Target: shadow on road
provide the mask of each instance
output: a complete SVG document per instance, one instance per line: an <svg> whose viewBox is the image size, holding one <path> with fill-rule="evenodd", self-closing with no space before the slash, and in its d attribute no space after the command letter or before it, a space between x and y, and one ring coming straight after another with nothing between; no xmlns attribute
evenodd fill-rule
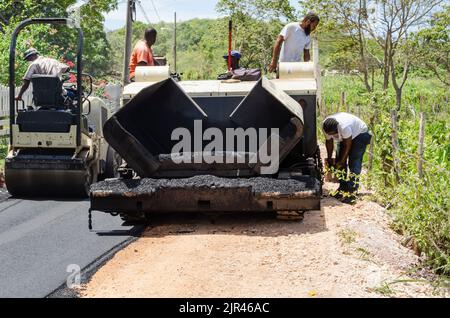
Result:
<svg viewBox="0 0 450 318"><path fill-rule="evenodd" d="M51 197L33 196L9 196L4 199L11 200L9 199L19 200L23 200L39 202L51 201L60 203L71 202L89 202L88 198L67 197L59 197L55 196Z"/></svg>
<svg viewBox="0 0 450 318"><path fill-rule="evenodd" d="M213 234L222 235L236 235L259 236L271 237L319 233L327 230L323 210L305 212L303 221L286 221L278 220L275 213L268 212L264 213L243 212L239 213L166 213L152 214L149 219L149 227L142 233L142 237L160 237L174 235L209 235Z"/></svg>
<svg viewBox="0 0 450 318"><path fill-rule="evenodd" d="M134 226L130 229L118 230L109 230L111 231L105 230L93 230L94 233L101 237L112 237L116 236L119 237L123 236L140 237L142 233L146 228L146 224L141 224L143 225L138 225Z"/></svg>

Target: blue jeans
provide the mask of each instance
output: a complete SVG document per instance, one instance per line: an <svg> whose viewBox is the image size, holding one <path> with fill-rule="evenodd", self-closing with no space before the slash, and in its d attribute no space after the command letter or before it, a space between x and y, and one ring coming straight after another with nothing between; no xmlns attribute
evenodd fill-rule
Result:
<svg viewBox="0 0 450 318"><path fill-rule="evenodd" d="M362 171L362 167L363 157L367 147L370 144L372 136L370 133L366 132L359 135L352 141L352 145L349 154L348 163L344 169L344 180L339 181L340 184L339 189L341 191L348 192L352 193L357 191L359 187L359 177ZM340 156L343 150L344 143L339 143L337 149L337 153L336 158L340 159ZM350 177L348 174L348 169L350 172Z"/></svg>

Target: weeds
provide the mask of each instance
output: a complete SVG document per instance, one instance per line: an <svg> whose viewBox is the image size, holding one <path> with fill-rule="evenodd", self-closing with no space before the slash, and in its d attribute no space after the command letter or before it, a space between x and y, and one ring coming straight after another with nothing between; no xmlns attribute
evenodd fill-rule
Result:
<svg viewBox="0 0 450 318"><path fill-rule="evenodd" d="M338 232L338 236L340 239L342 243L349 244L355 243L358 236L358 233L352 230L348 229L345 229Z"/></svg>

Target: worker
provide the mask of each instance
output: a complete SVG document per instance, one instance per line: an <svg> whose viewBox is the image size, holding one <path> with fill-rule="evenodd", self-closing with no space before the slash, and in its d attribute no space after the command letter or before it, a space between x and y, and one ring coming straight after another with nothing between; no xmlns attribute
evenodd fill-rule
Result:
<svg viewBox="0 0 450 318"><path fill-rule="evenodd" d="M368 130L368 126L360 118L348 113L341 112L330 116L325 119L323 123L323 131L326 138L327 160L327 166L335 168L343 172L339 179L339 188L334 197L345 203L353 204L356 199L356 194L359 187L359 177L361 173L363 157L367 147L370 143L372 137ZM336 159L333 159L334 144L334 140L339 143L337 149ZM347 173L349 168L350 174Z"/></svg>
<svg viewBox="0 0 450 318"><path fill-rule="evenodd" d="M56 59L40 56L39 52L34 48L30 48L25 51L23 56L24 60L28 61L30 64L23 78L23 84L19 92L19 93L15 99L21 101L23 95L28 88L31 82L33 75L51 75L60 77L69 70L69 66L56 60Z"/></svg>
<svg viewBox="0 0 450 318"><path fill-rule="evenodd" d="M234 70L239 69L240 67L239 63L240 65L241 53L238 51L234 50L230 52L231 56L231 69ZM228 67L228 54L227 54L223 56L223 57L227 64Z"/></svg>
<svg viewBox="0 0 450 318"><path fill-rule="evenodd" d="M153 66L158 65L154 58L153 54L152 47L155 43L157 38L157 31L153 28L147 28L144 33L144 40L139 40L135 46L132 52L130 59L129 67L130 75L130 80L134 82L135 75L135 71L137 66Z"/></svg>
<svg viewBox="0 0 450 318"><path fill-rule="evenodd" d="M291 23L285 26L282 30L276 41L273 51L273 56L271 64L269 66L269 72L275 72L279 62L301 62L303 54L303 61L308 63L311 59L310 51L311 47L311 41L310 34L315 31L320 21L320 19L318 15L314 13L308 13L300 23L298 22Z"/></svg>
<svg viewBox="0 0 450 318"><path fill-rule="evenodd" d="M261 77L261 69L252 69L241 67L240 66L241 53L234 50L230 52L231 58L231 71L218 75L218 80L224 80L233 79L243 81L258 81ZM228 68L228 54L223 56Z"/></svg>

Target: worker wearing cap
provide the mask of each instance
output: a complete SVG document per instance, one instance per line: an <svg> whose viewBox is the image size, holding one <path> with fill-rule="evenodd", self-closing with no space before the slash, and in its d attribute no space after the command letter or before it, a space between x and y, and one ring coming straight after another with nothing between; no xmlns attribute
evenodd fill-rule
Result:
<svg viewBox="0 0 450 318"><path fill-rule="evenodd" d="M340 184L338 191L335 197L346 203L352 203L356 200L356 195L359 185L359 176L362 170L363 157L367 147L370 143L372 137L368 130L367 125L358 117L348 113L341 112L327 117L323 123L322 128L326 138L327 160L327 165L335 168L344 172L344 176L339 176ZM339 142L335 161L333 158L334 141ZM347 166L350 171L350 175L348 177Z"/></svg>
<svg viewBox="0 0 450 318"><path fill-rule="evenodd" d="M40 56L38 51L34 48L30 48L24 52L23 58L30 63L30 64L23 78L23 84L15 100L22 100L22 96L28 88L31 82L33 75L51 75L61 77L63 73L67 72L69 70L69 66L54 59L46 57Z"/></svg>
<svg viewBox="0 0 450 318"><path fill-rule="evenodd" d="M135 46L132 52L130 59L129 67L130 75L130 80L134 80L135 76L136 66L153 66L157 65L153 55L152 47L155 43L157 38L157 31L153 28L149 28L145 30L144 36L144 40L139 40Z"/></svg>
<svg viewBox="0 0 450 318"><path fill-rule="evenodd" d="M231 58L231 69L234 70L238 69L240 68L239 64L241 56L240 52L235 50L234 50L230 52ZM227 54L222 57L226 60L227 64L228 62L228 54Z"/></svg>
<svg viewBox="0 0 450 318"><path fill-rule="evenodd" d="M251 69L240 67L241 52L234 50L230 52L231 58L231 73L230 71L226 73L218 75L218 80L236 79L242 81L258 81L261 76L261 71L258 69ZM223 56L228 66L228 54Z"/></svg>
<svg viewBox="0 0 450 318"><path fill-rule="evenodd" d="M225 73L218 75L218 80L227 80L232 78L234 70L238 69L240 68L239 64L241 56L240 52L234 50L230 52L231 58L231 70L229 70ZM227 70L228 68L228 54L227 54L223 56L223 57L227 65Z"/></svg>
<svg viewBox="0 0 450 318"><path fill-rule="evenodd" d="M272 72L276 71L278 62L301 62L303 57L303 62L309 62L311 58L310 56L311 42L310 34L316 29L320 21L320 19L318 15L314 13L308 13L300 23L298 22L290 23L283 28L276 41L273 51L273 56L271 64L269 66L269 71Z"/></svg>

